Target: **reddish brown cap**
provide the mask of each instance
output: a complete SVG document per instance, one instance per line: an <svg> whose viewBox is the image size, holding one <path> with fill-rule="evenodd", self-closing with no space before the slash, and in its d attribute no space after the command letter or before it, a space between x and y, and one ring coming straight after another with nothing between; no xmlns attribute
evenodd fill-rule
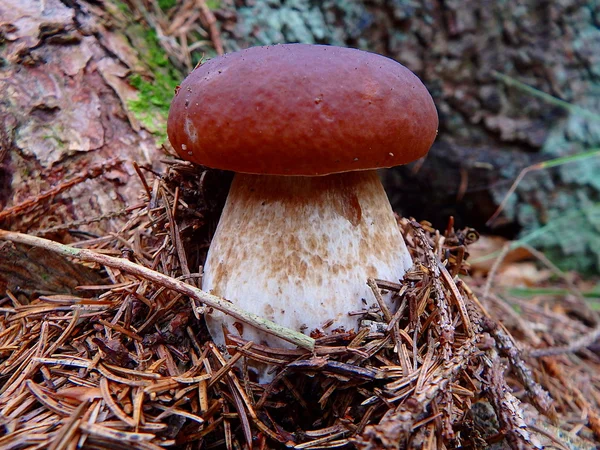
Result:
<svg viewBox="0 0 600 450"><path fill-rule="evenodd" d="M354 49L319 45L287 44L264 47L256 47L215 58L197 67L183 82L172 103L168 120L168 135L171 143L182 158L209 167L247 173L281 175L322 175L341 172L389 167L414 161L427 153L437 134L438 118L432 98L423 84L413 73L395 61L382 56Z"/></svg>

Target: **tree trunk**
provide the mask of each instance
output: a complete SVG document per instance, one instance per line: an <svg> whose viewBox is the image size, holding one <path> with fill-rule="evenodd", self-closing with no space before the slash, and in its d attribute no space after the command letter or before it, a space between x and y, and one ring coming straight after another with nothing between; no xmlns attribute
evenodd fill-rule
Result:
<svg viewBox="0 0 600 450"><path fill-rule="evenodd" d="M148 169L157 169L163 153L159 138L141 122L145 116L134 114L131 108L141 96L128 80L134 74L150 78L130 41L121 30L126 28L126 23L118 17L118 11L108 3L104 7L78 1L1 0L0 4L1 30L0 54L4 64L0 71L0 207L0 226L69 240L64 230L75 228L80 232L99 234L116 231L123 222L125 208L139 204L142 185L132 162ZM26 289L21 278L11 276L29 269L26 253L4 248L0 260L0 284ZM70 286L90 280L86 271L73 271ZM49 272L57 266L47 259L39 261ZM164 119L159 118L158 123L161 127Z"/></svg>
<svg viewBox="0 0 600 450"><path fill-rule="evenodd" d="M78 176L86 180L41 200L32 208L22 208L0 218L1 226L33 232L104 217L86 228L97 233L116 229L121 208L136 204L141 185L128 160L155 169L162 154L158 143L164 138L164 117L175 82L204 57L249 46L286 42L319 43L360 47L393 57L417 73L431 90L440 114L440 135L425 163L385 172L389 194L404 213L443 226L449 214L455 215L459 224L483 226L521 169L539 161L581 152L600 144L600 122L594 114L583 115L548 102L516 86L514 79L584 108L598 111L600 66L597 49L600 44L600 6L584 0L494 2L443 0L312 1L308 0L255 1L229 0L138 0L94 2L79 0L0 0L3 66L0 73L2 166L0 174L0 203L6 210ZM593 214L600 199L600 157L528 175L496 224L512 235L519 230L530 231L549 223L553 231L542 234L547 251L573 253L575 257L567 260L589 269L598 263L600 214ZM576 212L579 242L564 237L567 231ZM106 161L116 159L114 166L106 167Z"/></svg>
<svg viewBox="0 0 600 450"><path fill-rule="evenodd" d="M485 225L522 169L540 161L584 152L600 145L600 51L600 3L583 0L520 0L505 2L470 0L385 0L363 1L327 0L320 2L304 0L277 2L236 2L238 20L233 35L242 46L301 41L359 47L393 57L418 74L432 93L440 114L440 133L426 161L385 172L386 189L403 214L433 221L436 226L444 227L449 215L456 216L458 224L475 226L485 231ZM526 233L547 225L548 230L535 243L566 267L582 269L600 268L600 158L596 157L548 170L529 174L490 231L502 231L514 238L519 229ZM514 82L519 82L596 113L588 114L547 101ZM579 229L578 235L569 232L574 226ZM230 40L225 39L226 47L231 48Z"/></svg>
<svg viewBox="0 0 600 450"><path fill-rule="evenodd" d="M0 75L2 127L2 189L0 201L5 210L42 195L52 189L64 190L34 203L34 207L23 208L3 217L3 226L11 225L23 231L36 231L80 220L89 220L115 214L138 201L141 185L131 162L136 161L141 167L156 168L163 153L156 137L142 126L130 109L130 102L139 95L126 78L133 72L143 70L137 54L122 32L115 28L116 22L109 10L81 2L2 0L0 14L3 19L2 54L5 64ZM114 230L119 220L108 219L95 222L91 228L94 232ZM69 179L78 179L72 186L63 186Z"/></svg>

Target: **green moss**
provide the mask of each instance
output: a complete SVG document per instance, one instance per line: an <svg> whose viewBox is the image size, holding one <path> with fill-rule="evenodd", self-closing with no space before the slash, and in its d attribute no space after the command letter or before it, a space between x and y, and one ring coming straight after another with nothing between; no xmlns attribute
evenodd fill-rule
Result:
<svg viewBox="0 0 600 450"><path fill-rule="evenodd" d="M146 76L136 73L129 76L129 83L138 90L138 97L128 103L129 108L144 127L158 137L160 144L166 140L166 121L170 104L176 87L182 75L171 65L159 42L154 30L145 30L140 26L136 26L137 34L134 44L140 54L140 58L144 62L152 75Z"/></svg>
<svg viewBox="0 0 600 450"><path fill-rule="evenodd" d="M164 11L166 11L172 8L176 5L177 1L178 0L158 0L158 6Z"/></svg>
<svg viewBox="0 0 600 450"><path fill-rule="evenodd" d="M163 11L167 11L177 5L177 0L158 0L158 5ZM207 6L211 9L216 9L220 7L220 0L207 0L206 2Z"/></svg>
<svg viewBox="0 0 600 450"><path fill-rule="evenodd" d="M167 67L169 64L168 58L161 46L158 38L154 29L146 29L143 33L145 39L146 47L145 49L141 49L147 54L143 55L144 59L150 66L161 67Z"/></svg>
<svg viewBox="0 0 600 450"><path fill-rule="evenodd" d="M125 14L129 13L129 6L123 2L117 0L117 1L114 2L115 5L121 13Z"/></svg>

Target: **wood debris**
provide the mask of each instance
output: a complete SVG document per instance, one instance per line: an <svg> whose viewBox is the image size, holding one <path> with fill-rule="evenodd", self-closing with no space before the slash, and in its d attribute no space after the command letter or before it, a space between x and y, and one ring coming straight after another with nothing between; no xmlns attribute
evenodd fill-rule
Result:
<svg viewBox="0 0 600 450"><path fill-rule="evenodd" d="M363 326L356 332L341 332L316 338L313 349L274 349L229 334L226 349L214 345L202 320L209 307L171 284L146 277L144 270L133 273L127 268L133 263L198 289L201 267L219 209L210 179L218 174L173 161L162 178L144 179L144 204L128 211L128 222L117 234L84 240L85 235L72 235L73 247L120 258L128 264L116 265L96 263L93 268L104 276L104 283L78 287L75 294L60 293L33 295L7 290L0 299L0 448L109 448L148 449L171 448L358 448L362 449L481 448L503 440L511 448L536 448L557 442L566 447L558 431L571 432L583 448L592 448L600 435L598 355L576 346L577 360L548 352L537 357L527 346L563 346L595 330L598 324L586 324L534 302L519 304L522 314L517 322L507 315L492 291L483 303L459 275L468 272L468 252L459 234L450 226L442 235L427 224L406 220L399 221L416 264L403 280L366 280L375 295L362 311L354 311ZM276 378L268 385L258 385L247 363L251 360L271 365ZM384 290L396 296L395 307L389 309L378 299ZM553 325L523 332L520 328L542 323ZM484 422L477 410L489 411L489 421ZM484 283L473 280L477 290L485 289Z"/></svg>

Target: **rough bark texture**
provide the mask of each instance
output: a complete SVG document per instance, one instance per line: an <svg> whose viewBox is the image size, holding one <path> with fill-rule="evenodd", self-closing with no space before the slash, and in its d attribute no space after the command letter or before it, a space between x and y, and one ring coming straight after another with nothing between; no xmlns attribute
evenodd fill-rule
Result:
<svg viewBox="0 0 600 450"><path fill-rule="evenodd" d="M137 203L141 185L130 162L135 161L141 166L157 167L162 153L155 137L141 126L130 110L127 102L138 95L125 78L134 70L142 70L136 52L120 32L112 28L114 21L107 10L80 2L2 0L0 7L2 22L2 44L0 48L3 64L0 74L0 102L2 153L0 204L6 209L39 196L73 178L81 177L81 181L60 193L35 203L35 212L30 208L20 210L2 223L3 227L14 226L23 231L39 231L56 225L113 214L122 208ZM114 220L103 220L93 224L92 231L111 231L119 222Z"/></svg>
<svg viewBox="0 0 600 450"><path fill-rule="evenodd" d="M134 72L143 71L137 52L121 32L109 5L101 6L81 2L2 0L0 4L0 53L2 64L0 71L0 205L0 227L45 234L68 241L67 228L99 234L117 230L122 222L123 208L138 204L141 185L132 165L133 160L145 168L157 168L162 152L155 136L144 128L131 111L130 104L139 95L126 79ZM0 255L0 288L28 291L35 286L39 292L50 291L61 292L78 284L88 284L99 279L76 267L68 270L49 255L19 251L4 243ZM27 282L21 275L29 272L33 278Z"/></svg>
<svg viewBox="0 0 600 450"><path fill-rule="evenodd" d="M76 292L75 287L82 285L94 285L102 283L102 278L97 270L72 262L57 254L43 249L37 249L21 245L17 246L3 241L0 245L0 292L4 292L8 288L14 293L23 293L28 296L34 293L42 295L48 294Z"/></svg>
<svg viewBox="0 0 600 450"><path fill-rule="evenodd" d="M396 208L442 227L450 214L458 216L458 223L481 227L490 216L521 169L538 161L581 152L600 144L600 120L573 114L499 81L493 71L508 75L535 88L592 111L598 111L600 104L600 3L596 1L574 0L547 1L525 0L506 2L471 0L386 0L364 1L327 0L322 2L303 0L240 2L234 36L240 46L298 41L356 46L393 57L417 73L430 89L440 113L440 134L428 158L416 173L410 166L387 172L387 186ZM568 266L580 268L600 268L600 223L598 202L600 198L600 157L528 175L497 224L512 236L519 229L523 234L549 224L551 229L534 242ZM574 221L580 232L576 238L566 236ZM228 40L229 49L235 44Z"/></svg>
<svg viewBox="0 0 600 450"><path fill-rule="evenodd" d="M0 204L5 208L48 189L107 158L118 156L152 166L160 152L150 131L164 135L164 116L170 94L153 94L147 103L153 112L139 115L140 83L147 82L169 87L179 75L169 72L167 59L149 65L153 75L144 71L138 57L179 43L188 50L194 43L198 49L171 60L184 73L199 60L213 55L202 42L211 24L174 26L183 11L190 19L202 4L211 7L226 51L258 45L286 42L323 43L358 47L391 56L415 71L430 89L440 113L440 135L425 164L386 172L388 190L400 212L443 225L449 213L458 216L458 223L481 226L497 206L519 170L535 162L584 151L600 144L600 120L566 111L499 80L496 71L589 110L598 111L600 104L600 3L583 0L493 2L470 0L374 0L368 1L324 0L207 1L115 2L1 0L3 67L0 72L3 164L0 176ZM496 225L509 234L529 232L549 225L535 243L564 265L581 269L599 267L600 231L600 157L528 175ZM10 224L24 230L45 229L55 224L117 212L122 205L134 203L139 187L129 165L124 163L44 203L37 214L21 215ZM158 25L147 12L160 4L165 25L149 42L141 24ZM92 229L111 230L110 221L100 221ZM196 29L184 39L182 29ZM577 237L567 231L577 226Z"/></svg>

